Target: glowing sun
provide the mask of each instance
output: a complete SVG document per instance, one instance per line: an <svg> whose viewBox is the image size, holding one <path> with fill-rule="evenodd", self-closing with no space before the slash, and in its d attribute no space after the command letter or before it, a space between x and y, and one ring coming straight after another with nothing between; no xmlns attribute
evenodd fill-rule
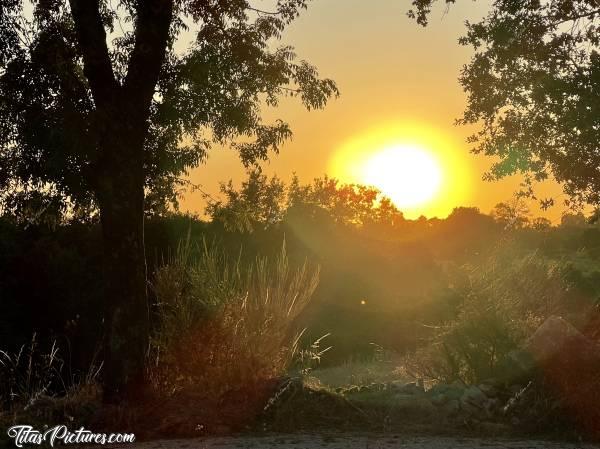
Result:
<svg viewBox="0 0 600 449"><path fill-rule="evenodd" d="M336 149L329 162L329 173L344 183L361 184L375 187L392 200L407 218L418 218L420 215L446 217L455 207L469 202L473 170L468 159L468 152L457 138L438 129L423 124L410 122L390 122L362 132L350 138Z"/></svg>
<svg viewBox="0 0 600 449"><path fill-rule="evenodd" d="M411 208L428 202L438 194L442 181L442 171L439 163L431 153L424 149L417 146L399 145L387 148L376 153L366 161L363 170L363 183L377 187L383 194L391 199L400 209Z"/></svg>

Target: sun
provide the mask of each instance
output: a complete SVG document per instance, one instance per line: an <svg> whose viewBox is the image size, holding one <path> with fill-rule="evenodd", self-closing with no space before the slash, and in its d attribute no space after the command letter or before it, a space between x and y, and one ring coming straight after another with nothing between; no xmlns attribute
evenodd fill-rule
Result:
<svg viewBox="0 0 600 449"><path fill-rule="evenodd" d="M438 161L432 153L418 146L405 144L382 149L367 160L364 166L362 175L364 184L377 187L383 194L391 199L398 208L404 209L422 205L432 200L439 192L442 181L442 170Z"/></svg>
<svg viewBox="0 0 600 449"><path fill-rule="evenodd" d="M437 216L441 218L449 215L454 208L469 202L474 172L470 162L468 150L456 136L449 135L438 129L421 123L407 122L382 123L376 128L368 129L344 142L335 152L329 162L329 173L344 183L360 184L376 187L398 207L407 218L417 218L422 215L429 217Z"/></svg>

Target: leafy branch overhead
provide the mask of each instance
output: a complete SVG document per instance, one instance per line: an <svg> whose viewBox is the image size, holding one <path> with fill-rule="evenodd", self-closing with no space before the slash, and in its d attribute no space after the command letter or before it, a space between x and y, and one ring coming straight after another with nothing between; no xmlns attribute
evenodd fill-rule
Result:
<svg viewBox="0 0 600 449"><path fill-rule="evenodd" d="M473 151L497 158L486 177L493 180L517 173L524 173L526 182L524 192L533 196L531 185L551 177L562 183L571 204L586 203L598 206L600 201L600 4L595 0L572 0L528 1L496 0L486 17L478 22L467 22L467 32L459 43L474 48L475 54L460 74L460 82L468 96L467 108L459 124L481 124L481 130L472 136ZM415 0L412 16L425 25L434 0ZM542 206L552 203L542 199Z"/></svg>
<svg viewBox="0 0 600 449"><path fill-rule="evenodd" d="M260 110L264 105L276 106L282 96L297 96L308 109L323 108L329 98L339 95L333 80L320 78L316 69L306 61L298 60L292 46L277 45L285 28L308 5L306 0L279 0L273 10L265 11L246 0L221 1L205 0L152 1L156 10L133 1L72 1L51 0L32 2L9 0L0 5L0 196L4 209L16 211L24 206L33 191L45 196L55 192L63 211L93 209L97 201L98 175L102 173L103 155L98 141L104 131L98 125L100 114L119 114L122 107L114 107L122 97L136 103L150 97L147 121L149 128L143 150L145 187L149 200L148 208L158 210L170 203L177 204L178 181L188 170L201 164L214 143L233 145L247 167L268 157L269 152L278 152L283 141L291 137L291 130L285 122L263 123ZM147 72L150 60L161 60L152 55L161 19L167 26L166 54L155 84Z"/></svg>

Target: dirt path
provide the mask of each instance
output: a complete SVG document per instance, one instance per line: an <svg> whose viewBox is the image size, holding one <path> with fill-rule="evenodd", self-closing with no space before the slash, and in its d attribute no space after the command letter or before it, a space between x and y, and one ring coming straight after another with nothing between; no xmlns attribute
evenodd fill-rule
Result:
<svg viewBox="0 0 600 449"><path fill-rule="evenodd" d="M300 434L296 435L278 435L212 438L184 440L167 440L139 443L132 446L127 446L127 449L274 449L388 449L396 448L409 449L489 449L493 448L520 449L585 449L600 448L596 445L539 441L530 440L488 439L460 438L428 437L409 437L398 435L357 435L353 436L341 435L319 435Z"/></svg>

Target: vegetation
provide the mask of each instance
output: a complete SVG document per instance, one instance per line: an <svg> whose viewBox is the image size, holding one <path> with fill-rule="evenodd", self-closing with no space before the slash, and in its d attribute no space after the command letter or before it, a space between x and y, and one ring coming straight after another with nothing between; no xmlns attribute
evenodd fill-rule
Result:
<svg viewBox="0 0 600 449"><path fill-rule="evenodd" d="M564 316L583 329L594 315L595 295L585 291L584 284L576 282L572 266L563 260L552 260L542 256L539 251L529 252L520 251L510 244L485 257L478 265L468 263L458 268L451 276L451 294L454 305L447 319L434 326L429 344L417 351L419 367L415 367L421 376L451 383L458 380L466 384L476 384L491 378L499 378L505 376L507 357L521 346L545 320L552 316Z"/></svg>
<svg viewBox="0 0 600 449"><path fill-rule="evenodd" d="M281 377L290 366L298 348L298 329L294 330L296 319L308 303L318 283L318 270L309 268L306 263L297 269L290 267L284 245L275 259L258 257L254 263L245 265L238 260L232 264L215 246L197 248L189 241L179 246L176 254L170 262L157 270L153 287L156 294L158 312L157 317L158 324L153 339L154 362L150 368L157 387L171 393L181 389L192 388L215 400L231 390L253 390L266 381Z"/></svg>
<svg viewBox="0 0 600 449"><path fill-rule="evenodd" d="M578 0L524 1L500 0L494 2L488 15L481 22L467 23L467 32L459 43L474 48L475 54L458 79L469 97L463 117L457 122L463 124L481 124L480 130L470 138L474 153L498 157L487 175L487 179L494 180L517 173L526 175L522 194L536 198L532 184L552 177L563 184L568 204L590 204L596 207L600 202L598 146L600 128L598 122L598 71L600 66L599 29L600 12L596 0ZM435 0L414 0L412 16L424 26ZM543 206L553 205L554 198L539 198ZM445 0L449 4L455 0Z"/></svg>
<svg viewBox="0 0 600 449"><path fill-rule="evenodd" d="M144 215L163 212L177 201L177 190L184 182L179 178L203 161L212 143L231 144L247 167L267 158L292 134L289 126L280 120L268 125L261 120L260 105L265 102L274 107L282 95L295 95L310 109L322 108L338 92L334 81L319 78L316 69L305 61L298 62L292 47L267 45L268 41L281 39L281 33L307 5L305 0L279 0L272 11L260 11L245 0L228 2L155 0L141 2L85 0L31 2L11 0L0 5L0 207L24 223L32 220L56 222L71 216L89 220L99 216L102 229L104 291L104 388L108 400L128 394L135 395L137 387L144 384L143 365L149 334L144 243ZM191 23L195 34L188 51L178 53L176 44Z"/></svg>
<svg viewBox="0 0 600 449"><path fill-rule="evenodd" d="M485 178L493 180L518 173L526 177L521 191L486 214L476 208L458 207L446 218L407 220L388 198L370 186L344 184L326 176L307 184L266 177L258 167L292 135L285 122L263 123L261 105L275 106L283 95L298 97L307 109L319 109L339 93L333 80L320 78L314 66L298 60L291 46L275 47L284 29L307 7L307 0L278 0L271 11L258 10L249 0L43 1L6 0L0 8L0 425L25 421L42 425L69 422L136 431L140 436L182 436L235 431L257 426L278 430L324 427L388 430L393 426L439 422L441 428L506 430L526 423L539 430L564 426L599 436L600 312L600 184L598 87L600 11L596 0L495 1L487 18L468 25L461 43L475 48L475 55L459 78L469 97L461 123L482 125L471 139L475 152L498 158ZM231 182L222 185L220 199L208 198L205 219L177 213L178 189L189 169L200 166L213 144L232 146L249 172L239 189ZM594 213L565 213L559 225L531 214L524 197L537 198L548 208L555 200L536 197L532 184L552 177L563 183L568 206L590 206ZM424 26L434 0L414 0L410 15ZM191 29L193 37L186 52L175 44Z"/></svg>
<svg viewBox="0 0 600 449"><path fill-rule="evenodd" d="M254 172L239 189L227 184L225 201L208 205L213 218L207 222L179 215L149 219L146 230L149 259L152 335L148 371L153 391L126 422L149 422L160 435L191 435L197 432L191 423L203 422L207 432L242 428L260 417L269 397L275 397L285 376L300 377L305 385L292 396L307 406L305 412L322 407L348 414L348 426L365 419L374 428L382 427L391 406L398 421L417 407L422 418L434 413L425 397L417 404L391 404L393 386L420 379L427 388L437 383L479 384L493 378L510 379L515 367L506 361L549 316L561 315L591 339L596 339L600 243L598 227L575 216L565 216L560 225L540 227L535 219L520 219L513 211L519 226L507 226L505 207L498 207L491 216L469 208L457 208L447 219L407 220L372 189L341 184L326 177L304 186L296 180L289 185ZM40 306L49 312L28 328L24 325L6 332L7 351L16 354L35 329L40 341L56 341L56 349L46 348L64 359L62 373L86 373L95 362L89 348L96 348L101 330L93 318L101 308L101 279L81 277L83 267L101 263L96 255L101 243L96 225L71 223L50 230L42 225L25 227L5 216L1 272L6 294L0 316L20 322ZM284 429L302 419L291 402L285 406L279 404L270 425ZM221 414L206 414L191 404L215 404L224 401L233 404ZM55 381L41 394L64 396L68 390ZM33 269L40 278L34 286L17 281ZM4 389L4 402L10 409L26 403L31 393L10 406ZM118 418L100 420L118 429ZM85 253L75 250L71 242L80 241ZM309 391L319 391L315 404ZM21 378L27 373L21 361ZM236 405L242 399L249 407Z"/></svg>

